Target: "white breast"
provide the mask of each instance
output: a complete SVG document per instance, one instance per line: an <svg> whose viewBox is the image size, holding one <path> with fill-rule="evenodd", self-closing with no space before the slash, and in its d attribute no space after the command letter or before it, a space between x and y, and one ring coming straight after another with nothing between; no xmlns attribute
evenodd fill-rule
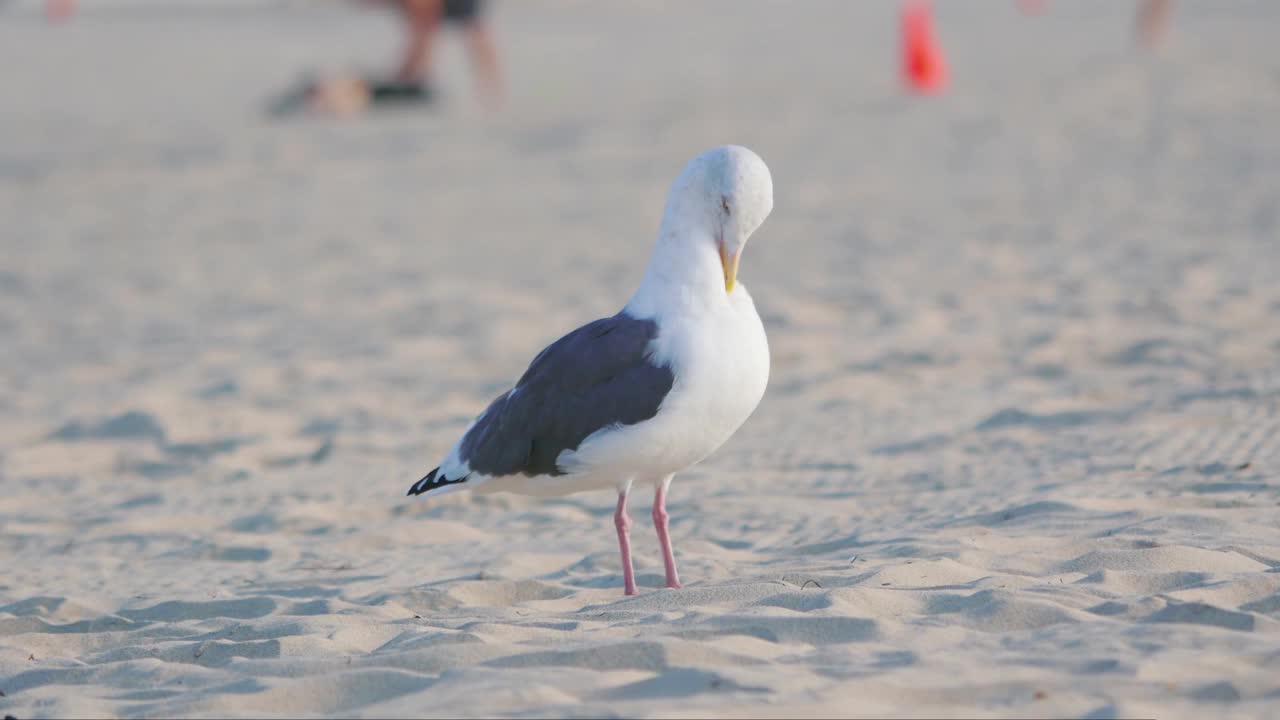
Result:
<svg viewBox="0 0 1280 720"><path fill-rule="evenodd" d="M689 467L714 452L746 421L762 399L769 376L769 353L764 329L746 288L740 285L727 301L695 314L681 314L673 318L659 318L660 330L654 348L654 361L671 366L676 377L672 388L655 417L640 424L601 431L587 438L576 452L567 452L560 457L560 465L574 473L609 471L637 478L661 478Z"/></svg>

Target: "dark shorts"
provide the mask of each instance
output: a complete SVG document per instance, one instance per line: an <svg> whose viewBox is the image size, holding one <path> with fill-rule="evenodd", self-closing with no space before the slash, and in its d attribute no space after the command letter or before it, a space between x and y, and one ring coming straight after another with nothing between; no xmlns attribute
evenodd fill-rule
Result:
<svg viewBox="0 0 1280 720"><path fill-rule="evenodd" d="M483 8L483 0L444 0L443 7L443 15L445 20L466 24L478 18Z"/></svg>

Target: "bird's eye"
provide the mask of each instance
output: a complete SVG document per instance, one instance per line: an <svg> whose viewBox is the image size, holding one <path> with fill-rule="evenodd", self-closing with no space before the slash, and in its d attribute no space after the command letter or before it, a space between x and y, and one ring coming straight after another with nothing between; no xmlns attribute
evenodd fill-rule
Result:
<svg viewBox="0 0 1280 720"><path fill-rule="evenodd" d="M729 202L727 196L722 196L722 208L725 214L728 215L730 214L730 207Z"/></svg>

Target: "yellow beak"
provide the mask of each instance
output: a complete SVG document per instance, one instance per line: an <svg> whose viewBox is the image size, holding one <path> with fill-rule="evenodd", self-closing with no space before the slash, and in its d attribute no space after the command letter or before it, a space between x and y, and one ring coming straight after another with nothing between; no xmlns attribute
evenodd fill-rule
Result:
<svg viewBox="0 0 1280 720"><path fill-rule="evenodd" d="M719 250L725 281L726 292L731 293L735 286L740 256L740 253L729 254L726 250L723 241L719 246Z"/></svg>

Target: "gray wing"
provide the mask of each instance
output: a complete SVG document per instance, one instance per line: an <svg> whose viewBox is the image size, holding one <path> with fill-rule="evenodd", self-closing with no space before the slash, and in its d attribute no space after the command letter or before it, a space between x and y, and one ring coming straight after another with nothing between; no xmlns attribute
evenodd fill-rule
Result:
<svg viewBox="0 0 1280 720"><path fill-rule="evenodd" d="M563 337L539 353L513 389L494 400L462 439L460 456L474 472L495 476L522 474L527 476L564 474L555 461L564 450L575 450L587 436L606 426L635 424L654 417L673 384L675 376L669 367L658 366L648 356L648 348L658 332L657 323L621 314L594 321Z"/></svg>

